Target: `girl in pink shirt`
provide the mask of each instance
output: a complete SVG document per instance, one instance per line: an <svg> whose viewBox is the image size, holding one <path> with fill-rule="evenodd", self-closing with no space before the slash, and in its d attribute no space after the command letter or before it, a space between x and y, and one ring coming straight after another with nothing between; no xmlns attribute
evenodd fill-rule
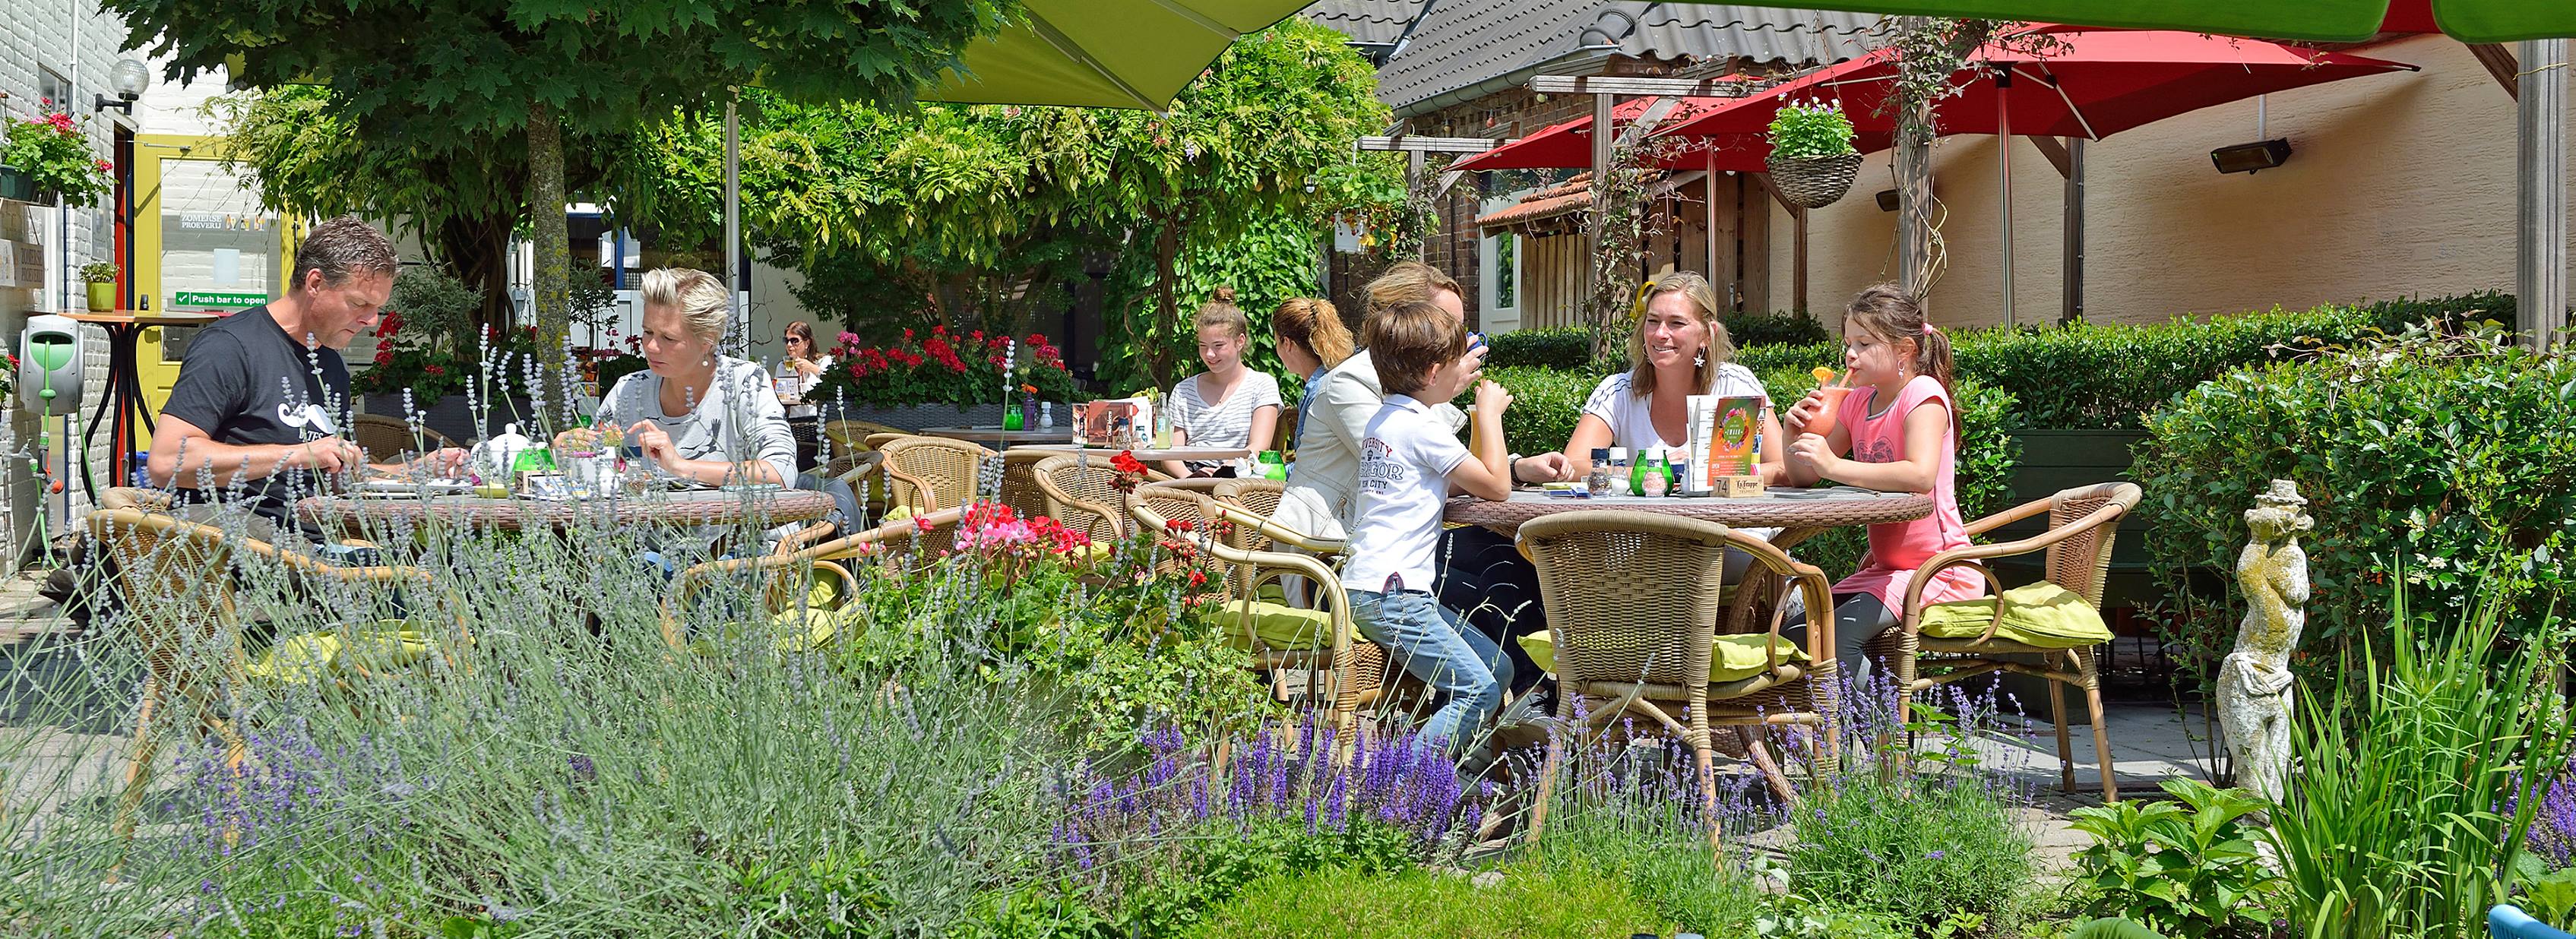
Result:
<svg viewBox="0 0 2576 939"><path fill-rule="evenodd" d="M1827 404L1822 391L1812 392L1788 412L1787 426L1793 436L1784 467L1793 486L1828 480L1883 491L1931 494L1936 505L1931 515L1918 520L1869 526L1867 554L1858 572L1836 584L1835 647L1844 674L1862 682L1862 649L1871 638L1892 627L1919 566L1939 552L1969 545L1956 497L1954 476L1959 424L1951 398L1952 353L1947 337L1927 322L1919 301L1891 283L1866 288L1848 304L1844 326L1846 382L1853 390L1841 400L1830 432L1822 436L1805 431ZM1924 588L1925 602L1971 599L1983 594L1983 583L1968 569L1952 567Z"/></svg>

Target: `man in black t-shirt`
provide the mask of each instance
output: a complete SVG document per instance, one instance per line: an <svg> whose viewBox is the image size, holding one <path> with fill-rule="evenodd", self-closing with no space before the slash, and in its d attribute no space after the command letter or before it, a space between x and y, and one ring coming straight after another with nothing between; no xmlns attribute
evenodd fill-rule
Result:
<svg viewBox="0 0 2576 939"><path fill-rule="evenodd" d="M264 306L238 312L203 328L191 341L173 390L159 417L147 468L154 485L177 488L190 501L214 501L239 480L258 514L279 528L298 527L318 542L320 530L294 524L290 495L313 492L323 476L361 470L362 452L344 436L350 377L339 351L374 324L389 296L397 264L391 244L382 234L351 215L320 223L296 249L287 295ZM450 448L432 458L451 472L464 455Z"/></svg>

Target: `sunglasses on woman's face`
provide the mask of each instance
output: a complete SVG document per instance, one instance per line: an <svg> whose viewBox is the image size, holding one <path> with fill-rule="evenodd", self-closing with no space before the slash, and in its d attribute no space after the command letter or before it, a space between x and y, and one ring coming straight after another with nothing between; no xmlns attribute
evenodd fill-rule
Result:
<svg viewBox="0 0 2576 939"><path fill-rule="evenodd" d="M783 341L790 343L797 343L803 341L801 337L791 335L783 337Z"/></svg>

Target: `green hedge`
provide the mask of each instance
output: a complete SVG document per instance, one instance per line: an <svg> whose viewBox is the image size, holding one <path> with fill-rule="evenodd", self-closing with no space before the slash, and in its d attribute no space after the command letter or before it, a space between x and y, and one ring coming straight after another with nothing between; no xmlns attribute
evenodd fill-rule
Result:
<svg viewBox="0 0 2576 939"><path fill-rule="evenodd" d="M2178 317L2165 324L1995 327L1953 333L1959 375L2012 392L2020 404L2016 426L2061 429L2134 429L2145 415L2230 369L2357 343L2437 318L2514 321L2514 302L2509 295L2488 293L2424 300L2391 301L2364 306L2330 305L2302 311L2278 310L2209 317ZM1777 370L1805 372L1821 364L1840 368L1841 350L1838 342L1747 347L1737 360L1761 374Z"/></svg>
<svg viewBox="0 0 2576 939"><path fill-rule="evenodd" d="M1521 330L1489 336L1488 366L1527 366L1574 370L1590 370L1590 333L1582 327L1557 327L1542 329ZM1720 318L1738 349L1753 346L1809 346L1827 341L1830 337L1820 322L1803 312L1728 313Z"/></svg>
<svg viewBox="0 0 2576 939"><path fill-rule="evenodd" d="M2241 602L2231 577L2190 580L2182 565L2229 572L2248 535L2241 516L2271 478L2296 480L2318 527L2305 540L2313 587L2307 630L2310 649L2330 642L2349 651L2356 640L2382 634L2402 584L2406 605L2443 624L2467 621L2462 612L2490 592L2509 604L2502 614L2511 635L2538 636L2576 584L2569 556L2576 551L2576 358L2502 349L2471 336L2378 343L2321 362L2244 367L2194 389L2146 420L2152 437L2138 449L2138 474L2147 494L2149 549L2162 560L2157 575L2186 607L2178 637L2198 642L2206 659L2225 652Z"/></svg>

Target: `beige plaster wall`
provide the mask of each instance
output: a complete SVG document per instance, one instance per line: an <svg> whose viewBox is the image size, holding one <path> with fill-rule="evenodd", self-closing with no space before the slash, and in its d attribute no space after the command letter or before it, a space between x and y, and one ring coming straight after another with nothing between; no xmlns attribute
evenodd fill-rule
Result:
<svg viewBox="0 0 2576 939"><path fill-rule="evenodd" d="M2515 116L2513 101L2459 42L2419 36L2354 52L2422 66L2422 71L2369 76L2270 95L2266 135L2288 138L2295 151L2285 166L2255 174L2219 174L2210 166L2210 149L2257 140L2254 100L2230 103L2133 129L2087 146L2085 310L2097 322L2155 322L2174 315L2511 288L2514 280ZM2002 319L1995 137L1965 135L1940 139L1935 146L1935 193L1947 214L1941 225L1950 264L1931 294L1936 323L1979 326ZM1896 277L1891 252L1897 215L1880 210L1871 196L1894 185L1886 153L1871 155L1850 197L1810 214L1810 306L1834 325L1842 301L1863 285ZM2025 140L2012 153L2016 320L2053 322L2062 308L2064 186L2053 166ZM1774 296L1790 303L1791 220L1775 206Z"/></svg>

